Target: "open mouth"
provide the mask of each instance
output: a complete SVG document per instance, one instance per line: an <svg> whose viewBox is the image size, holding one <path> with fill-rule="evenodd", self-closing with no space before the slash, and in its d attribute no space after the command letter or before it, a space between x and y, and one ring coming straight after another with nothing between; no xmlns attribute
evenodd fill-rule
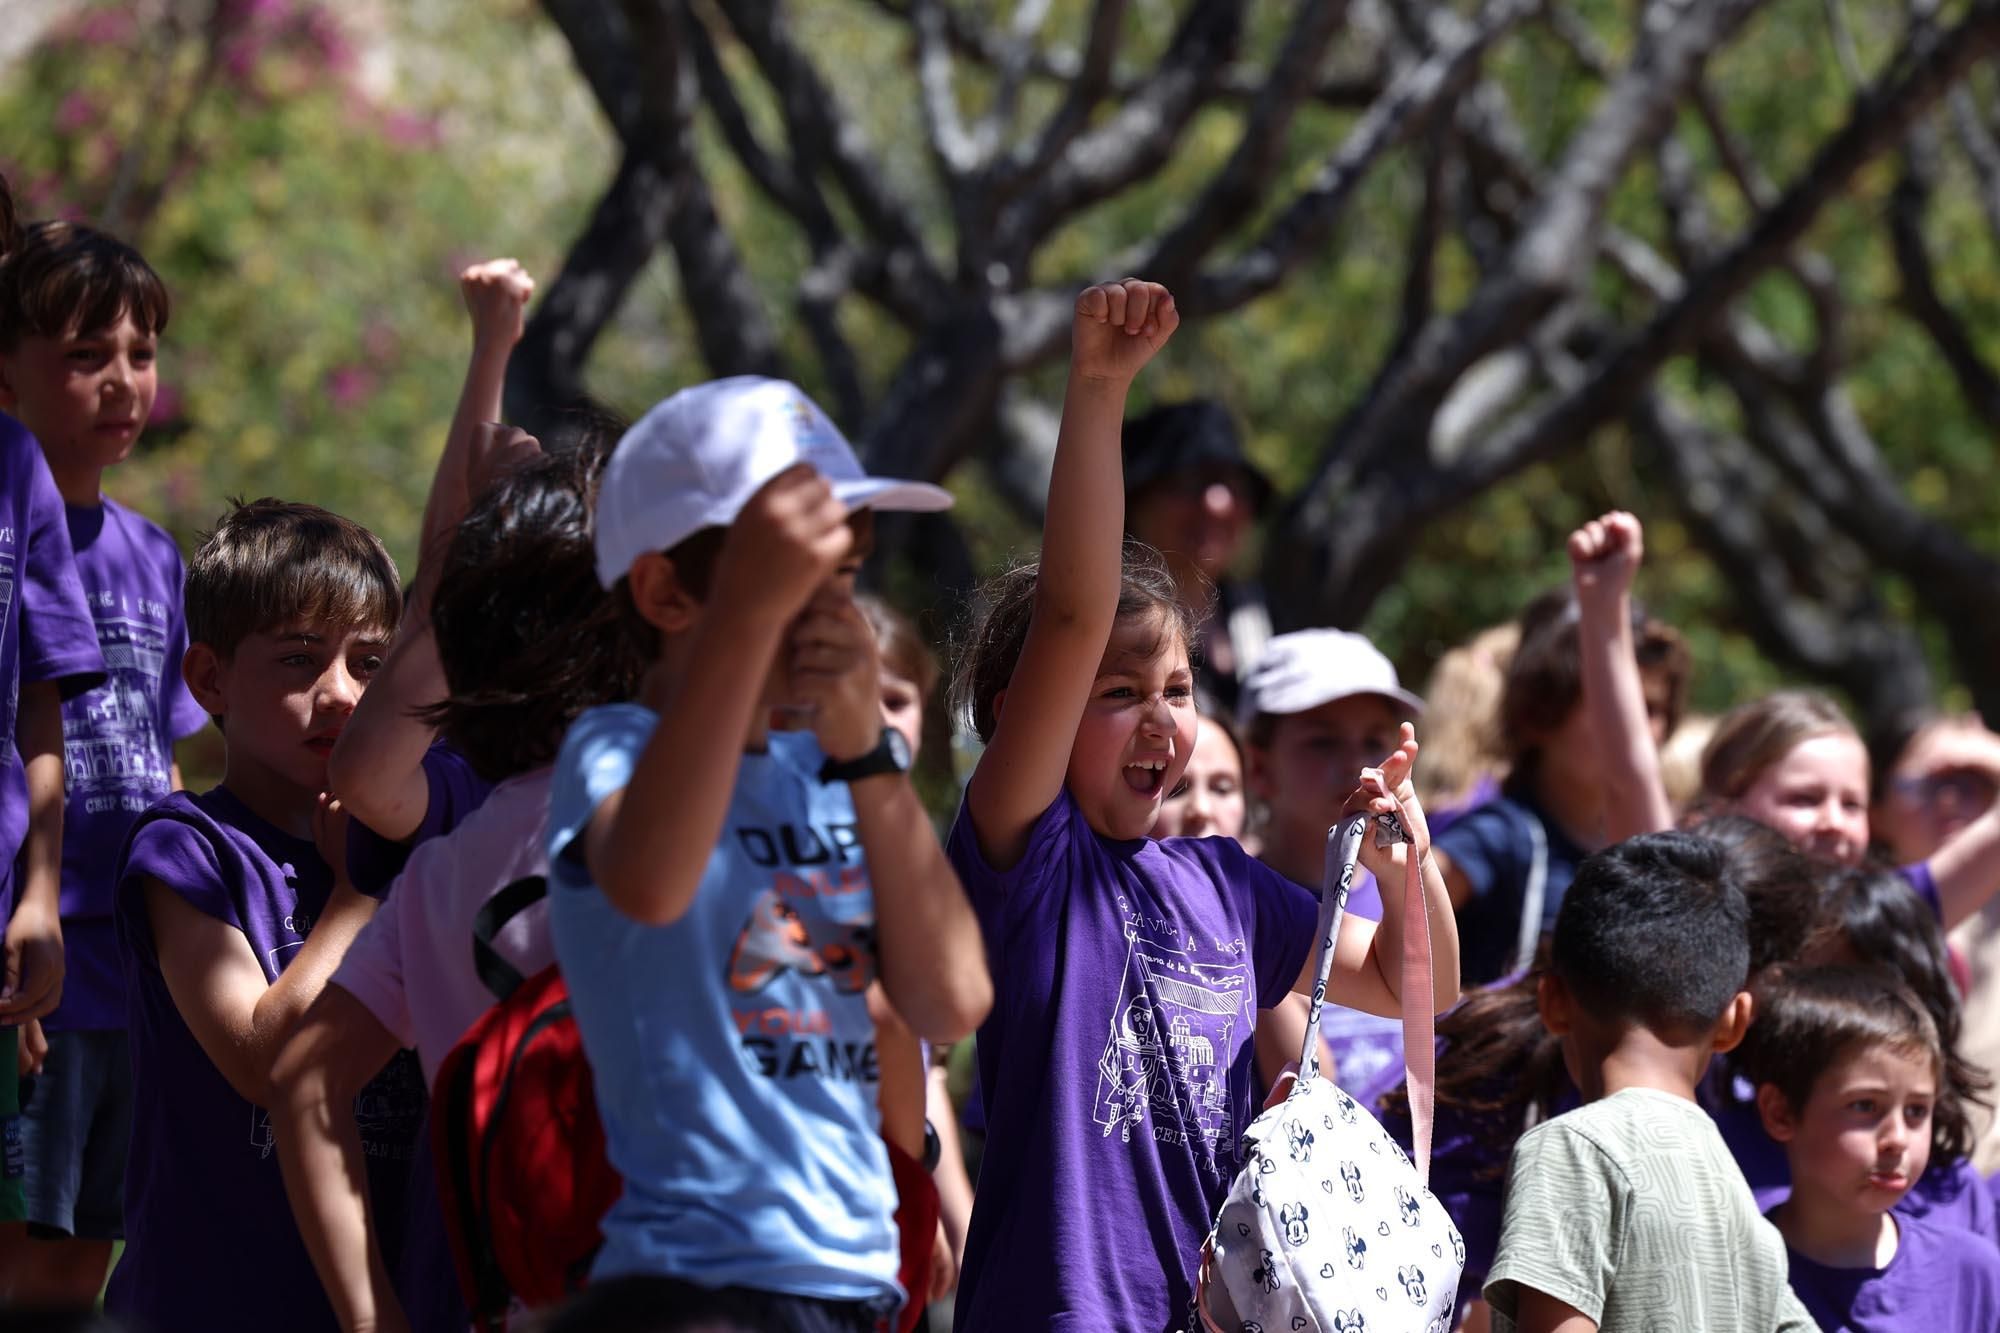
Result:
<svg viewBox="0 0 2000 1333"><path fill-rule="evenodd" d="M1123 767L1122 776L1127 786L1135 793L1150 799L1160 794L1165 780L1166 759L1162 758L1136 761Z"/></svg>

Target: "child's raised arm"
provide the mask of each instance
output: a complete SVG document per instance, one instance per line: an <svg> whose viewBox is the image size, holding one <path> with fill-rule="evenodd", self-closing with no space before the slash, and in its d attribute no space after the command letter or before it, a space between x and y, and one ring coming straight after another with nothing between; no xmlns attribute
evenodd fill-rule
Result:
<svg viewBox="0 0 2000 1333"><path fill-rule="evenodd" d="M1362 769L1359 787L1346 805L1342 817L1361 811L1397 814L1412 841L1379 849L1371 835L1362 837L1361 862L1376 878L1384 901L1379 924L1349 914L1343 918L1326 998L1351 1008L1394 1018L1402 1013L1403 912L1399 909L1407 880L1408 857L1418 857L1419 881L1425 898L1432 952L1432 1011L1441 1013L1459 1000L1459 936L1449 893L1431 851L1427 823L1409 776L1419 753L1413 726L1405 721L1397 750L1377 769ZM1309 956L1293 990L1310 996L1316 981L1316 959Z"/></svg>
<svg viewBox="0 0 2000 1333"><path fill-rule="evenodd" d="M430 789L421 764L435 733L413 711L444 697L445 685L428 621L429 606L451 537L483 486L540 449L533 437L497 424L507 363L522 331L525 308L535 283L514 259L500 259L472 266L460 275L460 285L472 326L473 342L466 378L427 499L420 539L418 569L397 639L360 707L345 727L329 761L329 783L352 815L381 837L400 842L415 834L427 813Z"/></svg>
<svg viewBox="0 0 2000 1333"><path fill-rule="evenodd" d="M1171 337L1180 320L1171 295L1159 284L1128 279L1090 287L1078 296L1073 323L1072 358L1050 487L1034 607L1021 655L998 706L994 733L967 788L966 806L983 855L995 868L1010 868L1020 857L1034 822L1055 801L1064 780L1078 724L1113 627L1122 571L1124 495L1120 439L1127 394L1134 376Z"/></svg>
<svg viewBox="0 0 2000 1333"><path fill-rule="evenodd" d="M1567 541L1580 620L1578 625L1583 703L1597 739L1604 804L1605 836L1611 842L1672 827L1673 820L1648 716L1632 631L1630 590L1644 551L1641 522L1631 513L1615 510L1583 525Z"/></svg>
<svg viewBox="0 0 2000 1333"><path fill-rule="evenodd" d="M1927 862L1938 892L1943 925L1947 932L1975 914L2000 890L2000 800L1995 801L1967 824L1950 835ZM1983 774L2000 787L2000 737L1980 725L1943 729L1930 747L1927 766L1930 772L1961 770Z"/></svg>

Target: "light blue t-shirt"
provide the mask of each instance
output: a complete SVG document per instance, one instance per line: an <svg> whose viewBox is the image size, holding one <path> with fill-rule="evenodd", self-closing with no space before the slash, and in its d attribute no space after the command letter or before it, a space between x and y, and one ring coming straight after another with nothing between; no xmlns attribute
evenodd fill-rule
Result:
<svg viewBox="0 0 2000 1333"><path fill-rule="evenodd" d="M648 1273L832 1300L900 1299L893 1183L879 1131L877 1045L863 994L875 975L872 892L847 786L816 781L823 755L809 733L773 733L767 752L743 754L723 832L688 913L670 926L646 927L622 915L594 885L584 863L582 834L597 803L624 787L659 715L635 704L590 709L572 724L555 767L549 820L550 919L555 950L596 1085L610 1161L624 1175L625 1191L604 1222L605 1241L592 1274Z"/></svg>

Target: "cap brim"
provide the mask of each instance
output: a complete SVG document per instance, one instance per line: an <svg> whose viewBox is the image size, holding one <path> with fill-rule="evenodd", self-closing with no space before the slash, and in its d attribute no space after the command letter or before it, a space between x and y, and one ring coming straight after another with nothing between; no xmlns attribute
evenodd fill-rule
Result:
<svg viewBox="0 0 2000 1333"><path fill-rule="evenodd" d="M934 512L949 509L956 502L951 493L935 485L915 481L873 478L834 481L832 488L835 496L852 509L869 509L910 512Z"/></svg>
<svg viewBox="0 0 2000 1333"><path fill-rule="evenodd" d="M1269 697L1258 699L1246 695L1237 718L1238 725L1246 730L1258 715L1286 716L1306 712L1346 698L1374 696L1391 700L1403 706L1412 721L1420 719L1425 711L1424 701L1418 696L1402 688L1372 687L1352 689L1323 689L1307 686L1296 690L1275 692Z"/></svg>

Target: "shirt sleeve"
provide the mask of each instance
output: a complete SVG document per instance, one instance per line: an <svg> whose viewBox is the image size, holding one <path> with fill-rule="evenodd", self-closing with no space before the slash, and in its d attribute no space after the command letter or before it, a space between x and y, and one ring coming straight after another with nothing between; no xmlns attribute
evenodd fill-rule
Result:
<svg viewBox="0 0 2000 1333"><path fill-rule="evenodd" d="M1941 922L1943 918L1941 896L1929 860L1899 867L1898 872L1929 908L1933 915Z"/></svg>
<svg viewBox="0 0 2000 1333"><path fill-rule="evenodd" d="M1075 838L1093 836L1083 823L1081 813L1066 787L1032 825L1021 858L1010 869L998 870L989 863L979 845L969 813L963 802L946 840L946 852L962 883L979 922L990 953L997 959L1009 938L1020 929L1023 922L1037 919L1051 892L1069 870Z"/></svg>
<svg viewBox="0 0 2000 1333"><path fill-rule="evenodd" d="M1821 1328L1791 1288L1788 1284L1780 1289L1774 1327L1776 1333L1821 1333Z"/></svg>
<svg viewBox="0 0 2000 1333"><path fill-rule="evenodd" d="M552 879L573 884L587 880L580 841L599 803L628 785L638 757L657 724L657 715L636 705L615 705L586 711L569 729L555 765L551 786L548 837L548 858Z"/></svg>
<svg viewBox="0 0 2000 1333"><path fill-rule="evenodd" d="M29 439L25 447L33 454L25 516L26 531L17 539L20 556L17 573L20 614L20 680L24 683L55 681L64 700L103 683L106 676L101 649L76 568L64 507L39 448Z"/></svg>
<svg viewBox="0 0 2000 1333"><path fill-rule="evenodd" d="M200 911L242 932L244 925L233 885L237 877L227 848L219 847L211 833L181 818L165 815L143 821L132 834L119 875L121 897L129 896L135 920L148 922L145 935L150 941L150 923L144 910L143 879L156 880Z"/></svg>
<svg viewBox="0 0 2000 1333"><path fill-rule="evenodd" d="M1519 852L1516 822L1504 805L1494 802L1471 811L1436 838L1435 845L1468 880L1473 900L1484 899L1497 887L1526 879Z"/></svg>
<svg viewBox="0 0 2000 1333"><path fill-rule="evenodd" d="M397 896L376 912L354 939L330 981L351 993L403 1047L415 1047L416 1038L403 975L400 933L400 915L411 903L409 896Z"/></svg>
<svg viewBox="0 0 2000 1333"><path fill-rule="evenodd" d="M1601 1149L1559 1119L1534 1128L1518 1142L1512 1160L1498 1248L1484 1291L1485 1299L1511 1322L1518 1316L1521 1288L1532 1288L1564 1302L1595 1321L1600 1321L1616 1268L1615 1237L1622 1234L1623 1177Z"/></svg>

